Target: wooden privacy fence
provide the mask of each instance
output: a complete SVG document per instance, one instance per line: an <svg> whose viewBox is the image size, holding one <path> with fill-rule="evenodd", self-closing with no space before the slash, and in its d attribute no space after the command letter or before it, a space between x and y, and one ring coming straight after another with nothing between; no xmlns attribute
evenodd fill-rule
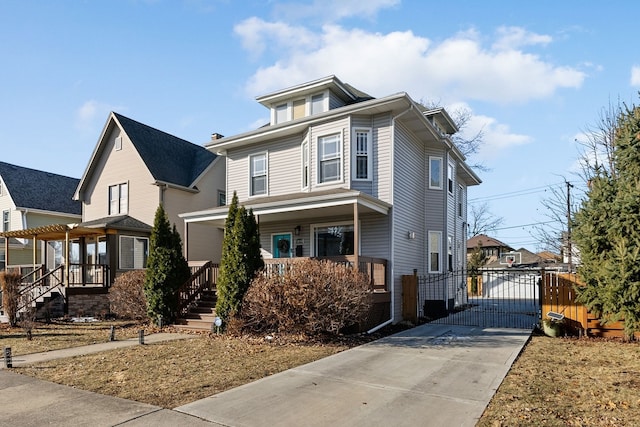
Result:
<svg viewBox="0 0 640 427"><path fill-rule="evenodd" d="M579 279L576 274L568 273L546 272L543 276L541 292L542 304L542 317L545 318L548 312L555 312L564 315L564 325L571 331L575 333L583 333L588 336L603 337L614 337L619 338L624 337L624 322L616 322L603 325L598 317L591 313L587 308L576 301L576 294L575 287L585 286ZM636 334L636 338L640 338L640 334Z"/></svg>

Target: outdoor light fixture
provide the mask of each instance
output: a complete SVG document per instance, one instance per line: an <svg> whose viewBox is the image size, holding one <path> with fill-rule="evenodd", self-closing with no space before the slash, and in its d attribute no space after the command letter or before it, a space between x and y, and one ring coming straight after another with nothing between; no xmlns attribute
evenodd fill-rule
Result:
<svg viewBox="0 0 640 427"><path fill-rule="evenodd" d="M298 225L298 226L295 227L294 232L296 236L300 235L301 228L302 227Z"/></svg>
<svg viewBox="0 0 640 427"><path fill-rule="evenodd" d="M412 239L411 240L415 239L416 235L415 232L411 231L409 231L408 234L408 239Z"/></svg>

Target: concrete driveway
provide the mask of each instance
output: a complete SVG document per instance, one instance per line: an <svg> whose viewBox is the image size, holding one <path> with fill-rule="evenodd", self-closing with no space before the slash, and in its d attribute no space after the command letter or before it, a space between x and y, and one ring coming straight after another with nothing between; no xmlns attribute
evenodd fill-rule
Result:
<svg viewBox="0 0 640 427"><path fill-rule="evenodd" d="M176 408L177 411L227 426L443 426L474 426L531 334L529 330L499 329L427 324L240 387Z"/></svg>

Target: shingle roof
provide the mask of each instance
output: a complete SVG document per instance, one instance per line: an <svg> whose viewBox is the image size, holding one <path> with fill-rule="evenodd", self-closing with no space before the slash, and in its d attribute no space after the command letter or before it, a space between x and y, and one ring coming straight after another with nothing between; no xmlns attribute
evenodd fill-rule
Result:
<svg viewBox="0 0 640 427"><path fill-rule="evenodd" d="M153 177L158 181L179 185L185 187L190 187L195 181L217 156L203 147L192 143L169 134L133 120L114 112L116 118L142 158Z"/></svg>
<svg viewBox="0 0 640 427"><path fill-rule="evenodd" d="M91 228L105 228L125 230L148 231L152 231L152 226L128 215L118 215L120 216L105 217L81 223L79 226Z"/></svg>
<svg viewBox="0 0 640 427"><path fill-rule="evenodd" d="M16 207L72 214L81 215L81 202L72 200L75 191L80 179L73 178L52 173L9 164L4 162L0 162L0 175Z"/></svg>
<svg viewBox="0 0 640 427"><path fill-rule="evenodd" d="M473 249L477 247L479 242L481 247L500 247L511 248L510 246L494 238L488 236L484 234L479 234L467 240L467 249Z"/></svg>

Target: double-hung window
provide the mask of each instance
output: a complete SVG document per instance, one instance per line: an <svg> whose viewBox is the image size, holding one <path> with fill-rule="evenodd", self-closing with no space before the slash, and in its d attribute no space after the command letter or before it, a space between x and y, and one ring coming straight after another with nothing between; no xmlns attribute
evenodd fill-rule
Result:
<svg viewBox="0 0 640 427"><path fill-rule="evenodd" d="M372 148L371 131L367 129L356 129L353 133L354 140L353 155L353 166L354 170L353 177L354 180L371 180L372 176Z"/></svg>
<svg viewBox="0 0 640 427"><path fill-rule="evenodd" d="M442 234L440 231L429 231L428 236L428 247L429 251L428 268L429 273L439 273L441 270L441 256Z"/></svg>
<svg viewBox="0 0 640 427"><path fill-rule="evenodd" d="M250 156L250 196L267 195L267 153L261 153Z"/></svg>
<svg viewBox="0 0 640 427"><path fill-rule="evenodd" d="M276 124L285 122L289 120L289 110L288 105L289 104L286 103L278 105L275 108L275 122Z"/></svg>
<svg viewBox="0 0 640 427"><path fill-rule="evenodd" d="M319 183L338 181L342 180L342 169L341 138L339 133L330 135L318 137L319 163Z"/></svg>
<svg viewBox="0 0 640 427"><path fill-rule="evenodd" d="M443 159L440 157L433 157L429 156L429 189L442 189L442 165Z"/></svg>
<svg viewBox="0 0 640 427"><path fill-rule="evenodd" d="M10 231L10 211L5 209L2 213L2 230L3 232Z"/></svg>
<svg viewBox="0 0 640 427"><path fill-rule="evenodd" d="M309 164L310 166L309 157L309 145L306 139L301 145L302 169L302 189L309 189L309 181L310 171Z"/></svg>
<svg viewBox="0 0 640 427"><path fill-rule="evenodd" d="M450 163L448 165L448 174L447 172L448 178L448 192L453 195L454 189L454 165Z"/></svg>
<svg viewBox="0 0 640 427"><path fill-rule="evenodd" d="M128 211L128 185L129 184L125 183L109 186L109 215L113 215L126 214Z"/></svg>
<svg viewBox="0 0 640 427"><path fill-rule="evenodd" d="M325 94L321 93L320 94L312 95L310 101L311 105L310 106L311 114L317 114L326 111L325 106L324 95Z"/></svg>

